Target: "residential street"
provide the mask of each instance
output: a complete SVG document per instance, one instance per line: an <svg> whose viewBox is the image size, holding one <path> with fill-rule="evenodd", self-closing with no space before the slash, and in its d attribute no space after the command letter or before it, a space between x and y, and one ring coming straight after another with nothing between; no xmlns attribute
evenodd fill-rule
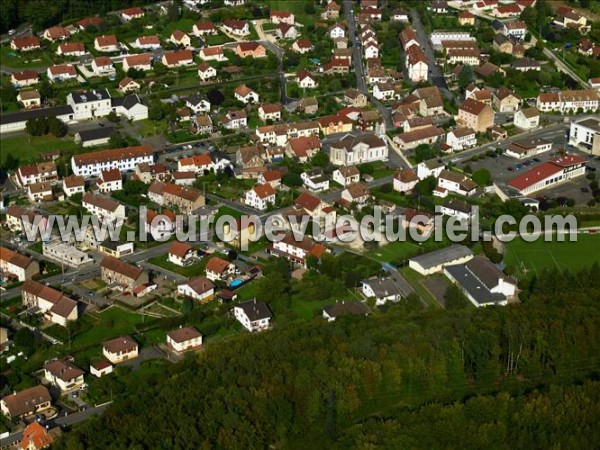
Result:
<svg viewBox="0 0 600 450"><path fill-rule="evenodd" d="M362 59L361 48L357 36L357 29L355 19L353 12L353 7L357 2L350 0L344 0L344 12L348 28L348 34L352 42L353 59L353 63L357 80L357 89L363 93L370 97L367 87L364 74L364 69Z"/></svg>

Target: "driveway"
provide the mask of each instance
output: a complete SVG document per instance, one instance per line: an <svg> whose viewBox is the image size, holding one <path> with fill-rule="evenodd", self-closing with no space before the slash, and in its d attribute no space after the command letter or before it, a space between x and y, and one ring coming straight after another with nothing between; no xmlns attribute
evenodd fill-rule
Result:
<svg viewBox="0 0 600 450"><path fill-rule="evenodd" d="M143 362L158 359L164 358L164 353L157 348L153 346L148 348L143 348L140 352L138 357L118 364L118 366L129 367L134 371L138 370Z"/></svg>

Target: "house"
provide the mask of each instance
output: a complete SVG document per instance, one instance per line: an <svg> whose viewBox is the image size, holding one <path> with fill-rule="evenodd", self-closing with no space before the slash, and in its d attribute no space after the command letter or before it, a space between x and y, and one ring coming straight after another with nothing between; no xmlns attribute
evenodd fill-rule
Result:
<svg viewBox="0 0 600 450"><path fill-rule="evenodd" d="M125 77L119 82L118 89L122 94L125 94L131 92L139 91L140 87L141 89L141 84L137 81L129 77Z"/></svg>
<svg viewBox="0 0 600 450"><path fill-rule="evenodd" d="M255 300L252 300L240 303L233 308L234 317L250 332L261 331L268 329L270 325L270 321L273 316L267 304Z"/></svg>
<svg viewBox="0 0 600 450"><path fill-rule="evenodd" d="M573 121L570 123L569 139L569 143L580 147L594 155L600 155L600 121L596 118L585 118Z"/></svg>
<svg viewBox="0 0 600 450"><path fill-rule="evenodd" d="M225 128L230 129L238 129L247 127L247 113L243 110L236 111L228 111L226 115L219 120Z"/></svg>
<svg viewBox="0 0 600 450"><path fill-rule="evenodd" d="M23 223L28 222L29 224L33 224L38 216L41 217L41 220L47 220L37 212L31 210L27 210L20 206L16 204L12 204L6 208L6 225L11 231L16 232L23 232L25 229Z"/></svg>
<svg viewBox="0 0 600 450"><path fill-rule="evenodd" d="M319 192L324 191L329 189L329 180L323 173L322 169L314 169L302 173L301 176L304 185L309 191L314 192Z"/></svg>
<svg viewBox="0 0 600 450"><path fill-rule="evenodd" d="M143 270L142 268L125 262L108 255L103 258L100 266L101 270L101 280L110 285L115 285L120 289L124 291L133 291L135 288L148 283L149 279L148 273Z"/></svg>
<svg viewBox="0 0 600 450"><path fill-rule="evenodd" d="M493 95L493 103L496 108L499 112L516 112L519 108L522 101L520 97L510 90L504 87L500 87Z"/></svg>
<svg viewBox="0 0 600 450"><path fill-rule="evenodd" d="M151 184L148 193L148 197L153 201L159 205L164 206L172 205L177 207L182 214L188 214L205 205L205 198L203 194L196 189L171 183L166 184L156 181Z"/></svg>
<svg viewBox="0 0 600 450"><path fill-rule="evenodd" d="M333 173L333 180L342 186L346 187L352 184L360 182L360 172L354 164L350 166L343 166L337 169Z"/></svg>
<svg viewBox="0 0 600 450"><path fill-rule="evenodd" d="M356 89L352 88L345 91L344 96L344 104L358 108L363 108L367 106L368 102L367 96L361 92Z"/></svg>
<svg viewBox="0 0 600 450"><path fill-rule="evenodd" d="M99 378L103 376L113 372L114 366L107 361L101 361L91 364L90 365L90 373L95 376Z"/></svg>
<svg viewBox="0 0 600 450"><path fill-rule="evenodd" d="M67 95L67 104L73 109L73 119L78 120L89 119L97 117L102 117L108 115L112 110L112 102L110 93L105 89L94 90L81 92L72 92Z"/></svg>
<svg viewBox="0 0 600 450"><path fill-rule="evenodd" d="M47 68L47 76L50 82L59 82L73 80L77 79L77 72L74 66L70 64L63 64L61 65L54 65Z"/></svg>
<svg viewBox="0 0 600 450"><path fill-rule="evenodd" d="M172 243L168 250L167 257L168 261L179 266L184 267L193 262L194 251L191 246L183 242L176 241Z"/></svg>
<svg viewBox="0 0 600 450"><path fill-rule="evenodd" d="M457 194L457 195L468 196L474 195L476 191L477 185L472 179L465 175L443 169L438 178L438 182L437 186L442 190Z"/></svg>
<svg viewBox="0 0 600 450"><path fill-rule="evenodd" d="M552 148L552 142L540 138L535 139L526 139L515 141L509 144L506 150L506 155L519 159L532 157L551 150Z"/></svg>
<svg viewBox="0 0 600 450"><path fill-rule="evenodd" d="M198 22L198 23L194 24L192 33L196 36L213 35L219 34L217 29L213 22L208 21Z"/></svg>
<svg viewBox="0 0 600 450"><path fill-rule="evenodd" d="M254 103L258 103L259 99L259 94L244 84L237 87L234 92L234 97L238 100L245 104Z"/></svg>
<svg viewBox="0 0 600 450"><path fill-rule="evenodd" d="M552 158L547 162L538 165L517 176L508 182L508 185L518 190L523 196L543 189L547 189L557 184L567 181L585 174L587 159L576 155L568 155L563 157Z"/></svg>
<svg viewBox="0 0 600 450"><path fill-rule="evenodd" d="M427 57L419 45L411 45L406 52L406 60L409 77L411 81L416 82L427 81L428 77L428 68Z"/></svg>
<svg viewBox="0 0 600 450"><path fill-rule="evenodd" d="M199 54L200 58L204 61L212 61L210 60L219 61L226 61L227 59L224 54L222 46L214 46L212 47L204 47L200 50Z"/></svg>
<svg viewBox="0 0 600 450"><path fill-rule="evenodd" d="M428 8L431 11L438 14L447 14L448 12L448 2L445 0L430 0L430 4Z"/></svg>
<svg viewBox="0 0 600 450"><path fill-rule="evenodd" d="M583 33L587 32L590 29L587 25L587 18L584 16L578 13L573 9L566 6L559 6L556 10L556 15L553 22L554 25L565 28L570 28L575 29Z"/></svg>
<svg viewBox="0 0 600 450"><path fill-rule="evenodd" d="M493 39L493 49L501 53L510 54L518 58L523 58L525 49L524 45L511 36L507 37L501 34L496 34Z"/></svg>
<svg viewBox="0 0 600 450"><path fill-rule="evenodd" d="M511 64L511 68L515 69L515 70L523 72L532 71L541 71L541 64L534 59L525 57L527 58L522 58L515 61Z"/></svg>
<svg viewBox="0 0 600 450"><path fill-rule="evenodd" d="M33 183L28 185L26 189L27 194L29 199L32 203L44 201L52 201L54 198L52 194L52 185L48 182L39 182L37 183Z"/></svg>
<svg viewBox="0 0 600 450"><path fill-rule="evenodd" d="M341 196L342 201L346 202L349 206L356 205L360 209L366 205L370 198L370 192L366 184L359 182L352 184L348 186L342 191Z"/></svg>
<svg viewBox="0 0 600 450"><path fill-rule="evenodd" d="M217 76L217 72L215 68L205 62L202 62L198 67L198 77L199 77L201 81L206 81L211 79Z"/></svg>
<svg viewBox="0 0 600 450"><path fill-rule="evenodd" d="M81 176L72 175L64 178L63 181L63 190L66 196L70 198L72 196L76 194L83 194L85 189L85 185L84 178Z"/></svg>
<svg viewBox="0 0 600 450"><path fill-rule="evenodd" d="M39 76L38 72L31 70L22 70L24 71L19 71L11 73L11 82L13 86L17 88L21 88L31 86L37 84L39 80Z"/></svg>
<svg viewBox="0 0 600 450"><path fill-rule="evenodd" d="M33 259L4 247L0 247L0 269L5 276L21 281L28 280L39 274L39 264Z"/></svg>
<svg viewBox="0 0 600 450"><path fill-rule="evenodd" d="M455 217L462 221L469 222L475 217L475 211L466 203L460 200L454 199L446 199L441 206L440 212L444 215Z"/></svg>
<svg viewBox="0 0 600 450"><path fill-rule="evenodd" d="M506 18L515 17L520 15L522 10L520 6L514 2L510 4L506 4L498 7L493 10L492 16L499 18Z"/></svg>
<svg viewBox="0 0 600 450"><path fill-rule="evenodd" d="M304 162L316 155L321 148L321 142L319 136L304 136L290 139L287 144L286 153L291 157L296 157L300 162Z"/></svg>
<svg viewBox="0 0 600 450"><path fill-rule="evenodd" d="M512 280L487 258L483 256L476 256L468 262L444 267L444 273L452 282L456 284L470 301L477 307L496 305L506 305L508 301L507 297L511 297L515 295L516 291L516 281Z"/></svg>
<svg viewBox="0 0 600 450"><path fill-rule="evenodd" d="M0 409L5 416L12 420L29 416L39 413L51 407L51 396L47 388L41 385L38 385L3 397L0 401Z"/></svg>
<svg viewBox="0 0 600 450"><path fill-rule="evenodd" d="M185 283L178 285L177 290L178 295L189 297L194 300L204 303L211 301L214 297L214 285L207 277L199 276L190 279Z"/></svg>
<svg viewBox="0 0 600 450"><path fill-rule="evenodd" d="M276 196L275 191L270 184L261 184L253 186L253 188L246 192L245 199L245 203L246 205L257 209L262 211L266 210L269 206L275 204Z"/></svg>
<svg viewBox="0 0 600 450"><path fill-rule="evenodd" d="M35 308L43 314L45 320L66 327L69 321L74 321L78 319L78 303L66 296L61 292L43 284L30 280L26 280L20 287L23 305L29 308Z"/></svg>
<svg viewBox="0 0 600 450"><path fill-rule="evenodd" d="M419 46L418 38L416 33L413 28L409 27L405 27L400 34L400 41L405 54L411 46Z"/></svg>
<svg viewBox="0 0 600 450"><path fill-rule="evenodd" d="M390 277L386 278L377 278L361 281L363 295L368 298L375 298L376 306L384 305L387 301L398 302L402 297L402 292L395 280Z"/></svg>
<svg viewBox="0 0 600 450"><path fill-rule="evenodd" d="M379 58L379 46L374 43L370 43L363 47L363 52L364 58L368 59L373 58Z"/></svg>
<svg viewBox="0 0 600 450"><path fill-rule="evenodd" d="M515 38L520 40L524 40L527 32L527 25L524 21L520 20L516 20L512 21L503 23L503 34L506 36L511 36Z"/></svg>
<svg viewBox="0 0 600 450"><path fill-rule="evenodd" d="M373 97L379 100L388 100L393 98L395 94L395 86L391 83L387 82L385 83L378 83L374 85L373 90Z"/></svg>
<svg viewBox="0 0 600 450"><path fill-rule="evenodd" d="M475 100L470 98L460 105L458 115L456 118L457 123L472 129L478 132L484 132L493 126L494 122L494 113L491 107Z"/></svg>
<svg viewBox="0 0 600 450"><path fill-rule="evenodd" d="M97 51L102 52L120 52L120 45L115 35L103 35L101 36L97 36L94 41L94 47Z"/></svg>
<svg viewBox="0 0 600 450"><path fill-rule="evenodd" d="M30 450L38 450L50 447L53 443L53 439L45 428L37 422L33 422L26 426L22 433L22 438L20 446L21 449Z"/></svg>
<svg viewBox="0 0 600 450"><path fill-rule="evenodd" d="M117 134L117 130L113 127L105 127L101 128L97 128L76 133L74 139L75 142L85 148L108 144L110 141L111 137Z"/></svg>
<svg viewBox="0 0 600 450"><path fill-rule="evenodd" d="M196 174L203 174L207 171L210 171L214 169L214 165L209 154L195 154L189 157L185 157L178 160L178 171L183 172L192 172Z"/></svg>
<svg viewBox="0 0 600 450"><path fill-rule="evenodd" d="M431 177L438 178L445 166L442 160L434 159L422 162L417 165L417 176L420 181L426 178Z"/></svg>
<svg viewBox="0 0 600 450"><path fill-rule="evenodd" d="M185 105L187 107L194 113L198 114L199 113L210 112L211 108L210 102L203 96L197 93L186 98Z"/></svg>
<svg viewBox="0 0 600 450"><path fill-rule="evenodd" d="M345 28L340 24L336 24L329 28L329 34L330 38L334 39L337 38L344 38L345 36Z"/></svg>
<svg viewBox="0 0 600 450"><path fill-rule="evenodd" d="M75 366L71 358L67 357L62 359L56 359L48 362L43 366L44 374L44 378L52 385L59 389L61 393L77 389L84 384L84 371Z"/></svg>
<svg viewBox="0 0 600 450"><path fill-rule="evenodd" d="M169 38L169 41L173 44L177 46L186 47L190 47L191 43L191 41L189 35L188 35L182 31L177 29L172 32Z"/></svg>
<svg viewBox="0 0 600 450"><path fill-rule="evenodd" d="M538 109L534 107L530 107L517 111L514 116L514 123L516 127L527 130L534 129L539 127L540 119L540 113Z"/></svg>
<svg viewBox="0 0 600 450"><path fill-rule="evenodd" d="M224 0L224 5L227 6L241 6L245 4L246 0Z"/></svg>
<svg viewBox="0 0 600 450"><path fill-rule="evenodd" d="M342 166L348 165L359 164L376 161L384 161L388 159L388 148L386 142L378 136L374 135L370 135L358 137L354 137L350 135L347 135L338 141L330 144L330 159L333 164Z"/></svg>
<svg viewBox="0 0 600 450"><path fill-rule="evenodd" d="M276 30L276 36L281 39L296 39L299 33L295 26L283 23L277 26L275 32Z"/></svg>
<svg viewBox="0 0 600 450"><path fill-rule="evenodd" d="M192 327L181 327L167 333L166 341L168 349L177 354L181 354L188 351L192 351L200 349L203 347L203 335L194 328Z"/></svg>
<svg viewBox="0 0 600 450"><path fill-rule="evenodd" d="M271 23L276 24L280 24L282 23L290 25L294 25L295 21L295 17L294 14L288 11L274 10L270 10L270 17Z"/></svg>
<svg viewBox="0 0 600 450"><path fill-rule="evenodd" d="M297 53L304 54L308 53L314 49L314 47L311 42L307 39L306 38L302 38L298 40L292 45L292 50Z"/></svg>
<svg viewBox="0 0 600 450"><path fill-rule="evenodd" d="M115 168L102 171L97 181L96 180L96 185L101 193L106 193L119 190L122 190L123 187L121 173L118 169Z"/></svg>
<svg viewBox="0 0 600 450"><path fill-rule="evenodd" d="M171 52L165 52L162 57L161 61L165 66L169 68L173 68L180 67L193 64L193 55L191 50L178 50Z"/></svg>
<svg viewBox="0 0 600 450"><path fill-rule="evenodd" d="M260 173L257 179L257 184L269 184L274 190L281 186L282 179L283 173L279 170L273 169Z"/></svg>
<svg viewBox="0 0 600 450"><path fill-rule="evenodd" d="M264 104L259 107L258 112L259 118L263 121L271 120L272 121L279 121L281 118L281 104Z"/></svg>
<svg viewBox="0 0 600 450"><path fill-rule="evenodd" d="M134 7L130 8L119 11L119 15L123 21L128 22L135 19L139 19L144 17L144 12L142 8L137 7Z"/></svg>
<svg viewBox="0 0 600 450"><path fill-rule="evenodd" d="M87 177L100 175L101 171L112 168L118 168L121 172L125 172L129 170L134 170L137 165L143 163L154 163L154 152L151 146L146 145L129 147L117 149L113 149L75 155L71 158L71 167L73 174Z"/></svg>
<svg viewBox="0 0 600 450"><path fill-rule="evenodd" d="M82 56L86 53L84 44L80 42L71 42L67 43L60 43L56 51L57 54L63 56Z"/></svg>
<svg viewBox="0 0 600 450"><path fill-rule="evenodd" d="M447 63L452 64L460 64L473 66L477 66L480 64L481 56L480 52L477 48L471 49L452 48L447 50L446 59Z"/></svg>
<svg viewBox="0 0 600 450"><path fill-rule="evenodd" d="M360 302L356 301L342 301L341 303L337 303L323 307L322 312L323 317L329 322L333 322L339 317L353 315L359 316L362 315L367 316L370 312L369 308L364 304Z"/></svg>
<svg viewBox="0 0 600 450"><path fill-rule="evenodd" d="M249 24L247 22L235 19L225 19L223 22L223 27L224 31L232 35L237 36L246 36L250 34Z"/></svg>
<svg viewBox="0 0 600 450"><path fill-rule="evenodd" d="M459 24L462 26L474 26L475 24L475 16L471 13L468 11L461 11L458 15Z"/></svg>
<svg viewBox="0 0 600 450"><path fill-rule="evenodd" d="M299 100L298 106L298 110L305 114L313 115L317 113L318 109L318 100L314 97L304 97Z"/></svg>
<svg viewBox="0 0 600 450"><path fill-rule="evenodd" d="M266 49L264 46L257 42L241 42L236 46L235 50L236 54L242 58L252 57L253 58L262 58L267 56Z"/></svg>
<svg viewBox="0 0 600 450"><path fill-rule="evenodd" d="M312 89L318 87L318 82L315 76L310 73L311 72L305 71L301 71L297 73L295 81L297 82L300 88L307 89Z"/></svg>
<svg viewBox="0 0 600 450"><path fill-rule="evenodd" d="M419 180L419 179L413 169L405 169L395 174L393 180L393 189L398 192L405 194L412 192Z"/></svg>
<svg viewBox="0 0 600 450"><path fill-rule="evenodd" d="M212 120L210 116L206 114L200 114L193 118L192 119L195 125L197 134L208 134L212 133L213 129L213 124Z"/></svg>
<svg viewBox="0 0 600 450"><path fill-rule="evenodd" d="M339 18L340 12L341 7L340 6L336 1L332 0L326 4L324 13L322 14L322 18L326 20L334 19L334 20Z"/></svg>
<svg viewBox="0 0 600 450"><path fill-rule="evenodd" d="M419 88L413 91L413 95L419 100L419 114L422 116L434 116L444 114L444 105L440 90L437 86L433 86L429 87Z"/></svg>
<svg viewBox="0 0 600 450"><path fill-rule="evenodd" d="M31 35L25 36L17 37L11 40L10 47L13 51L26 52L38 50L41 48L41 44L39 40L36 36Z"/></svg>
<svg viewBox="0 0 600 450"><path fill-rule="evenodd" d="M56 26L46 29L42 35L44 39L54 42L61 40L65 40L69 38L71 34L68 28Z"/></svg>
<svg viewBox="0 0 600 450"><path fill-rule="evenodd" d="M46 182L56 182L59 178L55 162L50 161L30 165L22 166L17 169L15 180L18 186L23 188L33 183Z"/></svg>
<svg viewBox="0 0 600 450"><path fill-rule="evenodd" d="M209 280L214 281L225 281L236 273L236 268L234 264L230 262L219 257L212 257L207 263L205 268L206 272L206 276Z"/></svg>
<svg viewBox="0 0 600 450"><path fill-rule="evenodd" d="M453 245L414 257L409 260L409 267L421 274L421 275L426 276L442 271L444 267L452 265L465 263L473 258L473 253L469 248L458 244L453 244Z"/></svg>
<svg viewBox="0 0 600 450"><path fill-rule="evenodd" d="M129 69L133 69L141 71L148 71L152 69L152 55L147 53L142 54L127 56L123 59L122 68L123 66L123 71L127 73Z"/></svg>
<svg viewBox="0 0 600 450"><path fill-rule="evenodd" d="M394 137L393 141L400 149L407 150L415 149L417 147L422 144L433 144L439 140L445 133L443 129L437 127L432 125L429 125L422 128L399 134Z"/></svg>
<svg viewBox="0 0 600 450"><path fill-rule="evenodd" d="M126 217L125 210L125 206L113 199L88 192L82 197L82 207L92 215L96 216L102 221L114 222L117 221L124 221Z"/></svg>
<svg viewBox="0 0 600 450"><path fill-rule="evenodd" d="M400 9L396 9L390 16L390 20L392 21L399 22L408 23L409 21L408 13L404 10Z"/></svg>
<svg viewBox="0 0 600 450"><path fill-rule="evenodd" d="M139 354L139 344L134 339L129 336L121 336L108 341L104 342L102 348L103 354L111 363L116 364L133 359L137 358Z"/></svg>
<svg viewBox="0 0 600 450"><path fill-rule="evenodd" d="M475 131L469 128L465 127L460 127L462 128L455 129L448 132L446 136L446 144L451 147L453 151L460 151L473 146L477 144L477 140Z"/></svg>
<svg viewBox="0 0 600 450"><path fill-rule="evenodd" d="M341 74L345 74L349 73L351 64L349 59L345 58L333 58L330 62L324 65L322 69L323 73L328 75Z"/></svg>
<svg viewBox="0 0 600 450"><path fill-rule="evenodd" d="M137 38L133 45L134 47L145 50L155 50L161 48L160 38L156 35L151 35L147 36L141 36Z"/></svg>
<svg viewBox="0 0 600 450"><path fill-rule="evenodd" d="M111 77L116 75L116 70L114 67L112 60L108 57L98 57L93 60L91 65L93 73L97 76L106 76Z"/></svg>
<svg viewBox="0 0 600 450"><path fill-rule="evenodd" d="M146 184L148 184L155 180L162 181L166 178L169 173L167 168L164 164L156 163L158 164L140 163L135 167L135 171L134 178L138 179Z"/></svg>
<svg viewBox="0 0 600 450"><path fill-rule="evenodd" d="M146 228L142 232L148 233L156 239L168 239L175 231L177 227L177 218L174 213L166 209L162 209L161 215L155 211L148 209L146 214L145 221Z"/></svg>

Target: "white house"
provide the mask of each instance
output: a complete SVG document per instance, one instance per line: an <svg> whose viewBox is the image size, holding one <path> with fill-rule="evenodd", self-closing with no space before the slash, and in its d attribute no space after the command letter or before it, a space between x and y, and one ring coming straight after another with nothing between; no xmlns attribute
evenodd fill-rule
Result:
<svg viewBox="0 0 600 450"><path fill-rule="evenodd" d="M114 168L113 169L103 170L100 175L97 181L96 180L96 185L101 193L108 193L114 191L122 190L123 184L121 173L118 169Z"/></svg>
<svg viewBox="0 0 600 450"><path fill-rule="evenodd" d="M387 144L383 139L375 135L356 137L348 135L338 141L330 144L330 160L333 164L341 166L348 165L359 164L376 161L384 161L388 159L388 149Z"/></svg>
<svg viewBox="0 0 600 450"><path fill-rule="evenodd" d="M174 264L179 266L184 267L188 265L193 262L194 251L190 245L183 242L174 241L170 246L168 252L168 261Z"/></svg>
<svg viewBox="0 0 600 450"><path fill-rule="evenodd" d="M514 123L516 127L527 130L534 129L539 127L540 117L540 113L538 109L534 107L522 109L516 112L514 116Z"/></svg>
<svg viewBox="0 0 600 450"><path fill-rule="evenodd" d="M393 189L398 192L403 193L410 193L415 187L419 180L416 173L411 169L407 169L399 172L394 175L393 184Z"/></svg>
<svg viewBox="0 0 600 450"><path fill-rule="evenodd" d="M310 73L311 72L306 71L302 71L297 74L296 78L296 82L297 82L300 88L312 89L318 87L318 82L315 76Z"/></svg>
<svg viewBox="0 0 600 450"><path fill-rule="evenodd" d="M97 216L100 220L113 222L119 220L125 221L126 217L125 206L113 199L88 192L82 197L82 207L91 214Z"/></svg>
<svg viewBox="0 0 600 450"><path fill-rule="evenodd" d="M68 81L77 79L77 72L74 66L70 64L65 64L61 65L54 65L47 68L47 76L50 82L57 82Z"/></svg>
<svg viewBox="0 0 600 450"><path fill-rule="evenodd" d="M207 278L212 281L225 281L231 276L235 275L236 269L235 265L232 263L219 257L212 257L206 265L205 269Z"/></svg>
<svg viewBox="0 0 600 450"><path fill-rule="evenodd" d="M214 285L207 277L199 276L188 280L188 281L177 286L177 290L178 294L184 296L192 298L194 300L202 302L208 302L214 298Z"/></svg>
<svg viewBox="0 0 600 450"><path fill-rule="evenodd" d="M234 316L248 331L252 332L265 330L269 328L272 314L267 304L260 302L255 299L238 304L233 309Z"/></svg>
<svg viewBox="0 0 600 450"><path fill-rule="evenodd" d="M192 110L195 114L207 112L210 112L211 108L210 102L205 98L199 94L193 94L186 99L185 105Z"/></svg>
<svg viewBox="0 0 600 450"><path fill-rule="evenodd" d="M217 76L217 72L216 69L205 62L202 62L198 67L198 76L202 81L206 81L211 79Z"/></svg>
<svg viewBox="0 0 600 450"><path fill-rule="evenodd" d="M596 155L600 154L600 122L599 118L590 117L571 122L569 136L569 142L573 145L579 146Z"/></svg>
<svg viewBox="0 0 600 450"><path fill-rule="evenodd" d="M460 200L454 199L446 199L440 208L440 212L444 215L456 217L462 221L467 222L471 221L475 215L475 211L466 203Z"/></svg>
<svg viewBox="0 0 600 450"><path fill-rule="evenodd" d="M120 51L120 45L115 35L104 35L100 36L97 36L94 41L94 48L99 52L105 52L107 53Z"/></svg>
<svg viewBox="0 0 600 450"><path fill-rule="evenodd" d="M446 170L442 170L438 178L438 187L443 190L465 196L470 196L476 193L477 184L469 177L463 174Z"/></svg>
<svg viewBox="0 0 600 450"><path fill-rule="evenodd" d="M43 368L44 372L44 378L51 384L59 389L61 393L77 389L84 384L84 371L73 364L72 360L68 358L52 360L46 363Z"/></svg>
<svg viewBox="0 0 600 450"><path fill-rule="evenodd" d="M424 276L427 276L441 271L445 266L464 263L473 258L473 253L468 247L456 244L450 246L414 257L409 260L409 267Z"/></svg>
<svg viewBox="0 0 600 450"><path fill-rule="evenodd" d="M85 182L82 176L73 175L63 178L63 190L66 196L70 197L76 194L83 194L85 189Z"/></svg>
<svg viewBox="0 0 600 450"><path fill-rule="evenodd" d="M448 132L446 136L446 144L451 147L453 151L460 151L473 146L477 144L477 140L475 131L469 128L465 127L460 127L462 128L455 129Z"/></svg>
<svg viewBox="0 0 600 450"><path fill-rule="evenodd" d="M324 191L329 189L329 180L323 173L322 169L314 169L309 171L303 172L301 175L302 180L305 187L312 192L319 192Z"/></svg>
<svg viewBox="0 0 600 450"><path fill-rule="evenodd" d="M122 336L103 343L103 354L111 363L116 364L125 361L137 358L139 354L139 344L129 336Z"/></svg>
<svg viewBox="0 0 600 450"><path fill-rule="evenodd" d="M112 110L112 101L108 90L104 89L93 90L84 92L72 92L67 95L67 104L73 108L73 119L76 120L91 119L97 117L103 117L108 115Z"/></svg>
<svg viewBox="0 0 600 450"><path fill-rule="evenodd" d="M270 184L263 184L261 185L255 185L253 188L246 192L245 199L245 203L246 205L257 209L262 211L267 209L271 205L275 204L276 196L275 191Z"/></svg>
<svg viewBox="0 0 600 450"><path fill-rule="evenodd" d="M339 168L334 171L332 176L334 181L341 185L345 187L352 184L360 181L360 172L356 166L352 165L353 166L343 166Z"/></svg>
<svg viewBox="0 0 600 450"><path fill-rule="evenodd" d="M445 167L445 164L441 160L435 159L430 160L422 162L417 165L417 176L420 181L431 176L438 178L440 174Z"/></svg>
<svg viewBox="0 0 600 450"><path fill-rule="evenodd" d="M170 331L167 335L166 341L169 349L178 354L181 354L187 351L193 351L202 348L203 344L203 335L194 328L192 327L183 327Z"/></svg>
<svg viewBox="0 0 600 450"><path fill-rule="evenodd" d="M279 121L281 118L281 105L276 103L270 104L264 104L260 106L258 110L259 118L263 121L271 120L274 121Z"/></svg>
<svg viewBox="0 0 600 450"><path fill-rule="evenodd" d="M394 97L395 90L393 84L388 82L384 83L378 83L374 85L373 90L373 97L379 100L388 100Z"/></svg>
<svg viewBox="0 0 600 450"><path fill-rule="evenodd" d="M113 372L114 366L110 362L106 361L100 361L95 363L90 364L90 373L98 378L103 377L101 376L107 375Z"/></svg>
<svg viewBox="0 0 600 450"><path fill-rule="evenodd" d="M108 57L96 57L92 62L91 66L92 70L96 76L106 76L110 77L116 75L116 70L111 59Z"/></svg>
<svg viewBox="0 0 600 450"><path fill-rule="evenodd" d="M150 145L143 145L142 146L128 147L74 155L71 160L71 166L73 174L87 177L100 175L101 171L113 168L117 168L122 172L126 172L130 170L135 170L136 166L143 163L154 164L154 151Z"/></svg>
<svg viewBox="0 0 600 450"><path fill-rule="evenodd" d="M376 305L384 305L387 301L397 302L401 299L402 293L396 282L391 278L377 278L373 279L365 280L361 281L362 287L362 293L368 298L375 298L376 302Z"/></svg>
<svg viewBox="0 0 600 450"><path fill-rule="evenodd" d="M250 34L249 24L247 22L235 19L225 19L223 22L223 27L224 31L230 34L237 36L246 36Z"/></svg>
<svg viewBox="0 0 600 450"><path fill-rule="evenodd" d="M345 37L345 31L344 27L338 24L333 25L329 30L329 35L331 39L341 38Z"/></svg>
<svg viewBox="0 0 600 450"><path fill-rule="evenodd" d="M156 34L151 36L140 36L134 41L133 46L140 49L149 50L155 50L161 47L160 39Z"/></svg>
<svg viewBox="0 0 600 450"><path fill-rule="evenodd" d="M148 71L152 69L152 55L147 53L142 54L126 56L123 60L122 66L125 73L130 69L134 69L142 71Z"/></svg>

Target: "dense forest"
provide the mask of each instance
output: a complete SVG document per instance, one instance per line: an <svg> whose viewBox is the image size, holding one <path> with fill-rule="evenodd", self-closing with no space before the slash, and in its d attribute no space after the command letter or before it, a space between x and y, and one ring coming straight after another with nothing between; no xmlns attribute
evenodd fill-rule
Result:
<svg viewBox="0 0 600 450"><path fill-rule="evenodd" d="M198 357L190 357L162 372L151 374L121 391L114 376L100 379L114 385L116 401L104 415L87 421L66 434L54 447L61 449L94 448L140 449L145 448L308 448L439 448L460 445L466 448L542 448L591 448L600 441L599 387L600 349L600 264L575 274L550 270L531 280L527 302L500 308L466 309L458 311L417 311L401 303L381 315L340 320L333 324L314 321L309 324L283 327L258 335L245 335L209 347Z"/></svg>

